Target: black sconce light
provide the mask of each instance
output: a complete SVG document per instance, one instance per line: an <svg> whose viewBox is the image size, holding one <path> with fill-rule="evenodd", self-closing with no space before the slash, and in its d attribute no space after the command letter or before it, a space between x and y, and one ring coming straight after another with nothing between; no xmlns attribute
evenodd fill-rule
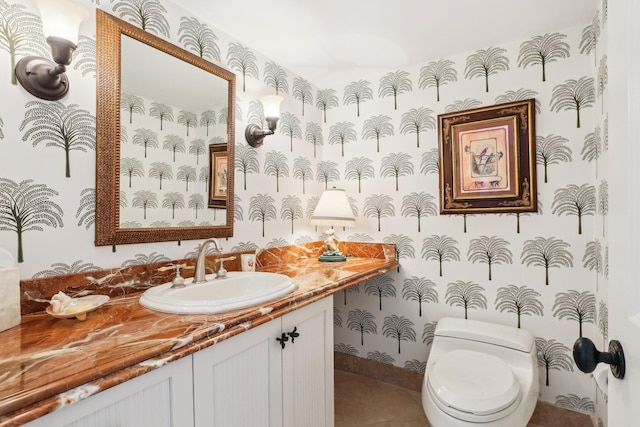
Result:
<svg viewBox="0 0 640 427"><path fill-rule="evenodd" d="M263 105L264 115L268 125L268 130L263 130L259 125L253 124L246 125L245 133L245 137L248 144L255 148L260 147L263 143L264 138L268 135L274 135L279 117L280 104L284 97L277 95L268 95L259 98Z"/></svg>
<svg viewBox="0 0 640 427"><path fill-rule="evenodd" d="M80 23L88 17L88 12L70 0L33 0L40 11L44 34L52 52L53 62L45 58L34 56L28 56L23 58L16 64L15 71L17 79L26 91L39 98L52 101L59 100L67 94L69 87L68 79L65 73L67 65L71 63L73 53L77 47L75 43L78 37Z"/></svg>

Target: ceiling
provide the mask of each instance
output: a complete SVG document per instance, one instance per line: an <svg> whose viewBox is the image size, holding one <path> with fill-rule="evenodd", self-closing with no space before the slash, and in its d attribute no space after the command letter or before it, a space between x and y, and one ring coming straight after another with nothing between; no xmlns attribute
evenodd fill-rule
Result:
<svg viewBox="0 0 640 427"><path fill-rule="evenodd" d="M590 23L596 10L604 0L225 0L180 0L180 4L193 15L230 35L247 47L256 51L323 89L338 80L355 79L365 71L390 72L406 66L504 43Z"/></svg>

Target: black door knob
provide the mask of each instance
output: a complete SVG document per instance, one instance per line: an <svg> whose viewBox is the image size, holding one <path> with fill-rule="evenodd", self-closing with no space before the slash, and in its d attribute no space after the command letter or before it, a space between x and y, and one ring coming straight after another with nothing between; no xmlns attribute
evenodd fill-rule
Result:
<svg viewBox="0 0 640 427"><path fill-rule="evenodd" d="M623 350L619 341L615 340L611 340L609 344L609 352L601 352L597 350L593 342L587 338L581 337L574 343L573 350L573 354L574 360L577 366L582 372L589 373L594 371L598 363L602 362L611 365L611 370L615 378L622 379L625 374L625 360Z"/></svg>

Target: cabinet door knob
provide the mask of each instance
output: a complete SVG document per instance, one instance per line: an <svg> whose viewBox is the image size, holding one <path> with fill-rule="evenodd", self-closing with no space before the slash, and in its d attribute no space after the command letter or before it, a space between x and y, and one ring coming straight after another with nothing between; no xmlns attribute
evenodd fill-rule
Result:
<svg viewBox="0 0 640 427"><path fill-rule="evenodd" d="M598 351L592 341L587 338L581 337L574 343L573 352L573 356L577 366L582 372L589 373L593 372L597 364L601 362L611 365L611 371L615 378L623 379L625 374L625 360L623 350L619 341L613 339L609 343L609 352L602 352Z"/></svg>
<svg viewBox="0 0 640 427"><path fill-rule="evenodd" d="M276 338L277 341L280 342L281 348L284 349L286 344L284 343L289 339L285 333L282 333L281 337L280 338Z"/></svg>
<svg viewBox="0 0 640 427"><path fill-rule="evenodd" d="M300 335L297 331L297 325L292 331L287 333L287 336L288 334L290 338L291 336L291 342L294 343L295 338L299 337Z"/></svg>

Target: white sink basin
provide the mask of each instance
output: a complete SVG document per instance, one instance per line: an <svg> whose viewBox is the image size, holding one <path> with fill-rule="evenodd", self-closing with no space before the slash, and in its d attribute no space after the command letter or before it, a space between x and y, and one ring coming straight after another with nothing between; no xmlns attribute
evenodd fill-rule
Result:
<svg viewBox="0 0 640 427"><path fill-rule="evenodd" d="M281 298L297 289L298 285L285 275L276 273L260 272L228 272L225 279L215 279L215 275L206 275L207 283L193 284L188 280L185 288L171 289L172 283L167 283L150 288L144 292L139 301L141 305L150 309L168 313L189 314L214 314L243 308Z"/></svg>

